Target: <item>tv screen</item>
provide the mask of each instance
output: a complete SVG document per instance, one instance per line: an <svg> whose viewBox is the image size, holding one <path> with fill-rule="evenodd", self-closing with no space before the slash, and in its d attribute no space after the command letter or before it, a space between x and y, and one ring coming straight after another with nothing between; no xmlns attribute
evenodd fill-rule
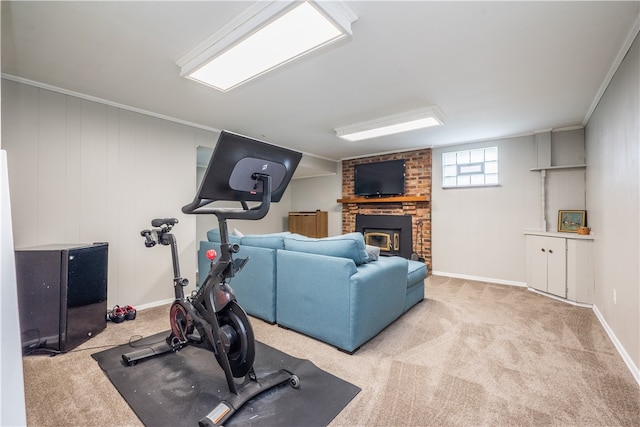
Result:
<svg viewBox="0 0 640 427"><path fill-rule="evenodd" d="M390 161L358 164L354 166L354 191L355 195L368 197L377 196L402 195L405 191L405 160L392 160Z"/></svg>

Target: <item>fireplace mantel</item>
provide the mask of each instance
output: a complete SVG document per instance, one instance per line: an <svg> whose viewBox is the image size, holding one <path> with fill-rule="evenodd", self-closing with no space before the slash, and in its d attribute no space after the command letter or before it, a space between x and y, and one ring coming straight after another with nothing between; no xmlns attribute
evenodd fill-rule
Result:
<svg viewBox="0 0 640 427"><path fill-rule="evenodd" d="M357 204L372 203L390 203L413 202L428 202L429 200L428 196L424 195L420 196L404 196L382 197L373 197L369 198L361 197L347 198L337 199L337 203L348 204L353 203Z"/></svg>

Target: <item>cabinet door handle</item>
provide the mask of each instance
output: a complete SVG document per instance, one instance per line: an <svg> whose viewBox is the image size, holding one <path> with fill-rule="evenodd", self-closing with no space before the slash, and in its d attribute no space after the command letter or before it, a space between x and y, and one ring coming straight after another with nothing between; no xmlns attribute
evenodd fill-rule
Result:
<svg viewBox="0 0 640 427"><path fill-rule="evenodd" d="M545 252L545 249L543 248L540 249L542 250L540 251Z"/></svg>
<svg viewBox="0 0 640 427"><path fill-rule="evenodd" d="M552 250L548 250L550 251L548 252L552 254L554 252Z"/></svg>

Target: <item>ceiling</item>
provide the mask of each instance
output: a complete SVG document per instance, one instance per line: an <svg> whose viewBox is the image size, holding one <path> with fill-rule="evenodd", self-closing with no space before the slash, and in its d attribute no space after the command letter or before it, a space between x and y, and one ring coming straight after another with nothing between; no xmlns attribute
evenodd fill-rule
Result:
<svg viewBox="0 0 640 427"><path fill-rule="evenodd" d="M2 76L29 81L213 129L226 129L331 160L525 134L544 129L582 126L639 28L640 2L448 2L346 1L358 18L352 26L352 39L320 54L296 62L224 94L181 77L176 61L252 4L240 1L152 2L2 2ZM357 142L348 142L335 137L335 128L436 104L445 113L445 126Z"/></svg>

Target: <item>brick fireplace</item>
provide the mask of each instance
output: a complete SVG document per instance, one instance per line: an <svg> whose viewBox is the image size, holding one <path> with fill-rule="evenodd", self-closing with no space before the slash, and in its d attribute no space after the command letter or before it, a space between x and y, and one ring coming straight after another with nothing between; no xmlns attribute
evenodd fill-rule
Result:
<svg viewBox="0 0 640 427"><path fill-rule="evenodd" d="M431 205L430 201L431 193L431 149L422 149L413 151L346 160L342 161L342 198L338 201L343 204L342 217L342 232L346 233L356 231L356 215L405 215L411 217L411 228L413 248L420 258L424 258L426 264L431 270ZM402 159L406 161L405 195L373 199L366 199L354 196L354 165L362 163L384 161Z"/></svg>

